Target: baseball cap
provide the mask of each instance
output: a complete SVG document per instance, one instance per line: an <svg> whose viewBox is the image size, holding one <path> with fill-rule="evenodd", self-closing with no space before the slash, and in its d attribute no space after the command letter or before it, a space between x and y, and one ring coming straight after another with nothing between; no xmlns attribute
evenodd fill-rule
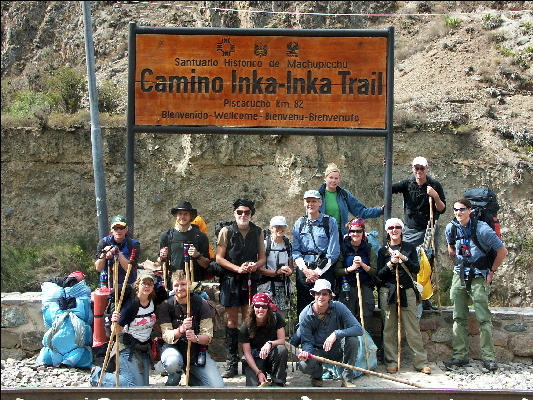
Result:
<svg viewBox="0 0 533 400"><path fill-rule="evenodd" d="M331 284L328 280L324 279L317 279L315 282L314 287L310 289L310 294L313 295L313 293L318 293L322 291L323 290L328 290L332 293L332 297L336 295L332 292L331 286Z"/></svg>
<svg viewBox="0 0 533 400"><path fill-rule="evenodd" d="M412 166L419 165L423 165L421 166L427 167L428 165L427 159L423 157L419 156L415 158L414 158L412 162Z"/></svg>
<svg viewBox="0 0 533 400"><path fill-rule="evenodd" d="M142 281L147 278L152 279L152 280L155 284L156 280L155 277L152 271L151 271L144 269L138 269L137 274L137 280Z"/></svg>
<svg viewBox="0 0 533 400"><path fill-rule="evenodd" d="M288 226L288 225L284 216L274 216L270 221L270 226Z"/></svg>
<svg viewBox="0 0 533 400"><path fill-rule="evenodd" d="M111 227L118 225L123 226L127 226L127 223L125 217L121 215L118 215L113 218L111 223Z"/></svg>
<svg viewBox="0 0 533 400"><path fill-rule="evenodd" d="M307 190L304 194L303 199L310 198L314 198L321 199L320 193L316 190Z"/></svg>

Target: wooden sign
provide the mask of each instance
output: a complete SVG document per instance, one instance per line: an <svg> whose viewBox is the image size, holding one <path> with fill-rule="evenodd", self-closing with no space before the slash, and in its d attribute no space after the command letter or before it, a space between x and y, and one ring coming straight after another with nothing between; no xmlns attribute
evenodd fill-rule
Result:
<svg viewBox="0 0 533 400"><path fill-rule="evenodd" d="M387 93L387 37L333 36L235 35L225 31L222 35L211 31L207 34L165 33L144 33L135 35L134 125L139 126L193 126L380 129L386 129Z"/></svg>

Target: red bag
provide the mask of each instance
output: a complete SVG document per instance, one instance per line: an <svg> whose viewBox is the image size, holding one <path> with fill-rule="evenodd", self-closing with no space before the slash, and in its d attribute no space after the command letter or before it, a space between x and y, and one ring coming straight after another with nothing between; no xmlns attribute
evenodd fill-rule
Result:
<svg viewBox="0 0 533 400"><path fill-rule="evenodd" d="M157 337L152 340L152 353L154 362L157 362L161 360L161 349L164 343L164 341L162 337Z"/></svg>

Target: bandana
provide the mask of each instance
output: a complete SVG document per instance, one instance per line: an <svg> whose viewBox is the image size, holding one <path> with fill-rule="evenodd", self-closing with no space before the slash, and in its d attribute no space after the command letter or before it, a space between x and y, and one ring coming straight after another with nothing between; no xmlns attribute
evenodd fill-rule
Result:
<svg viewBox="0 0 533 400"><path fill-rule="evenodd" d="M261 303L265 303L270 306L270 307L273 311L278 312L278 308L277 307L273 302L270 296L266 293L258 293L253 296L252 300L252 304Z"/></svg>
<svg viewBox="0 0 533 400"><path fill-rule="evenodd" d="M238 199L233 203L233 208L234 212L239 206L244 206L250 208L252 217L255 213L255 211L254 202L250 200L242 198Z"/></svg>
<svg viewBox="0 0 533 400"><path fill-rule="evenodd" d="M350 230L350 228L355 226L359 226L361 227L363 231L362 240L367 240L365 232L365 224L363 219L359 217L356 217L352 219L347 225L348 230Z"/></svg>

